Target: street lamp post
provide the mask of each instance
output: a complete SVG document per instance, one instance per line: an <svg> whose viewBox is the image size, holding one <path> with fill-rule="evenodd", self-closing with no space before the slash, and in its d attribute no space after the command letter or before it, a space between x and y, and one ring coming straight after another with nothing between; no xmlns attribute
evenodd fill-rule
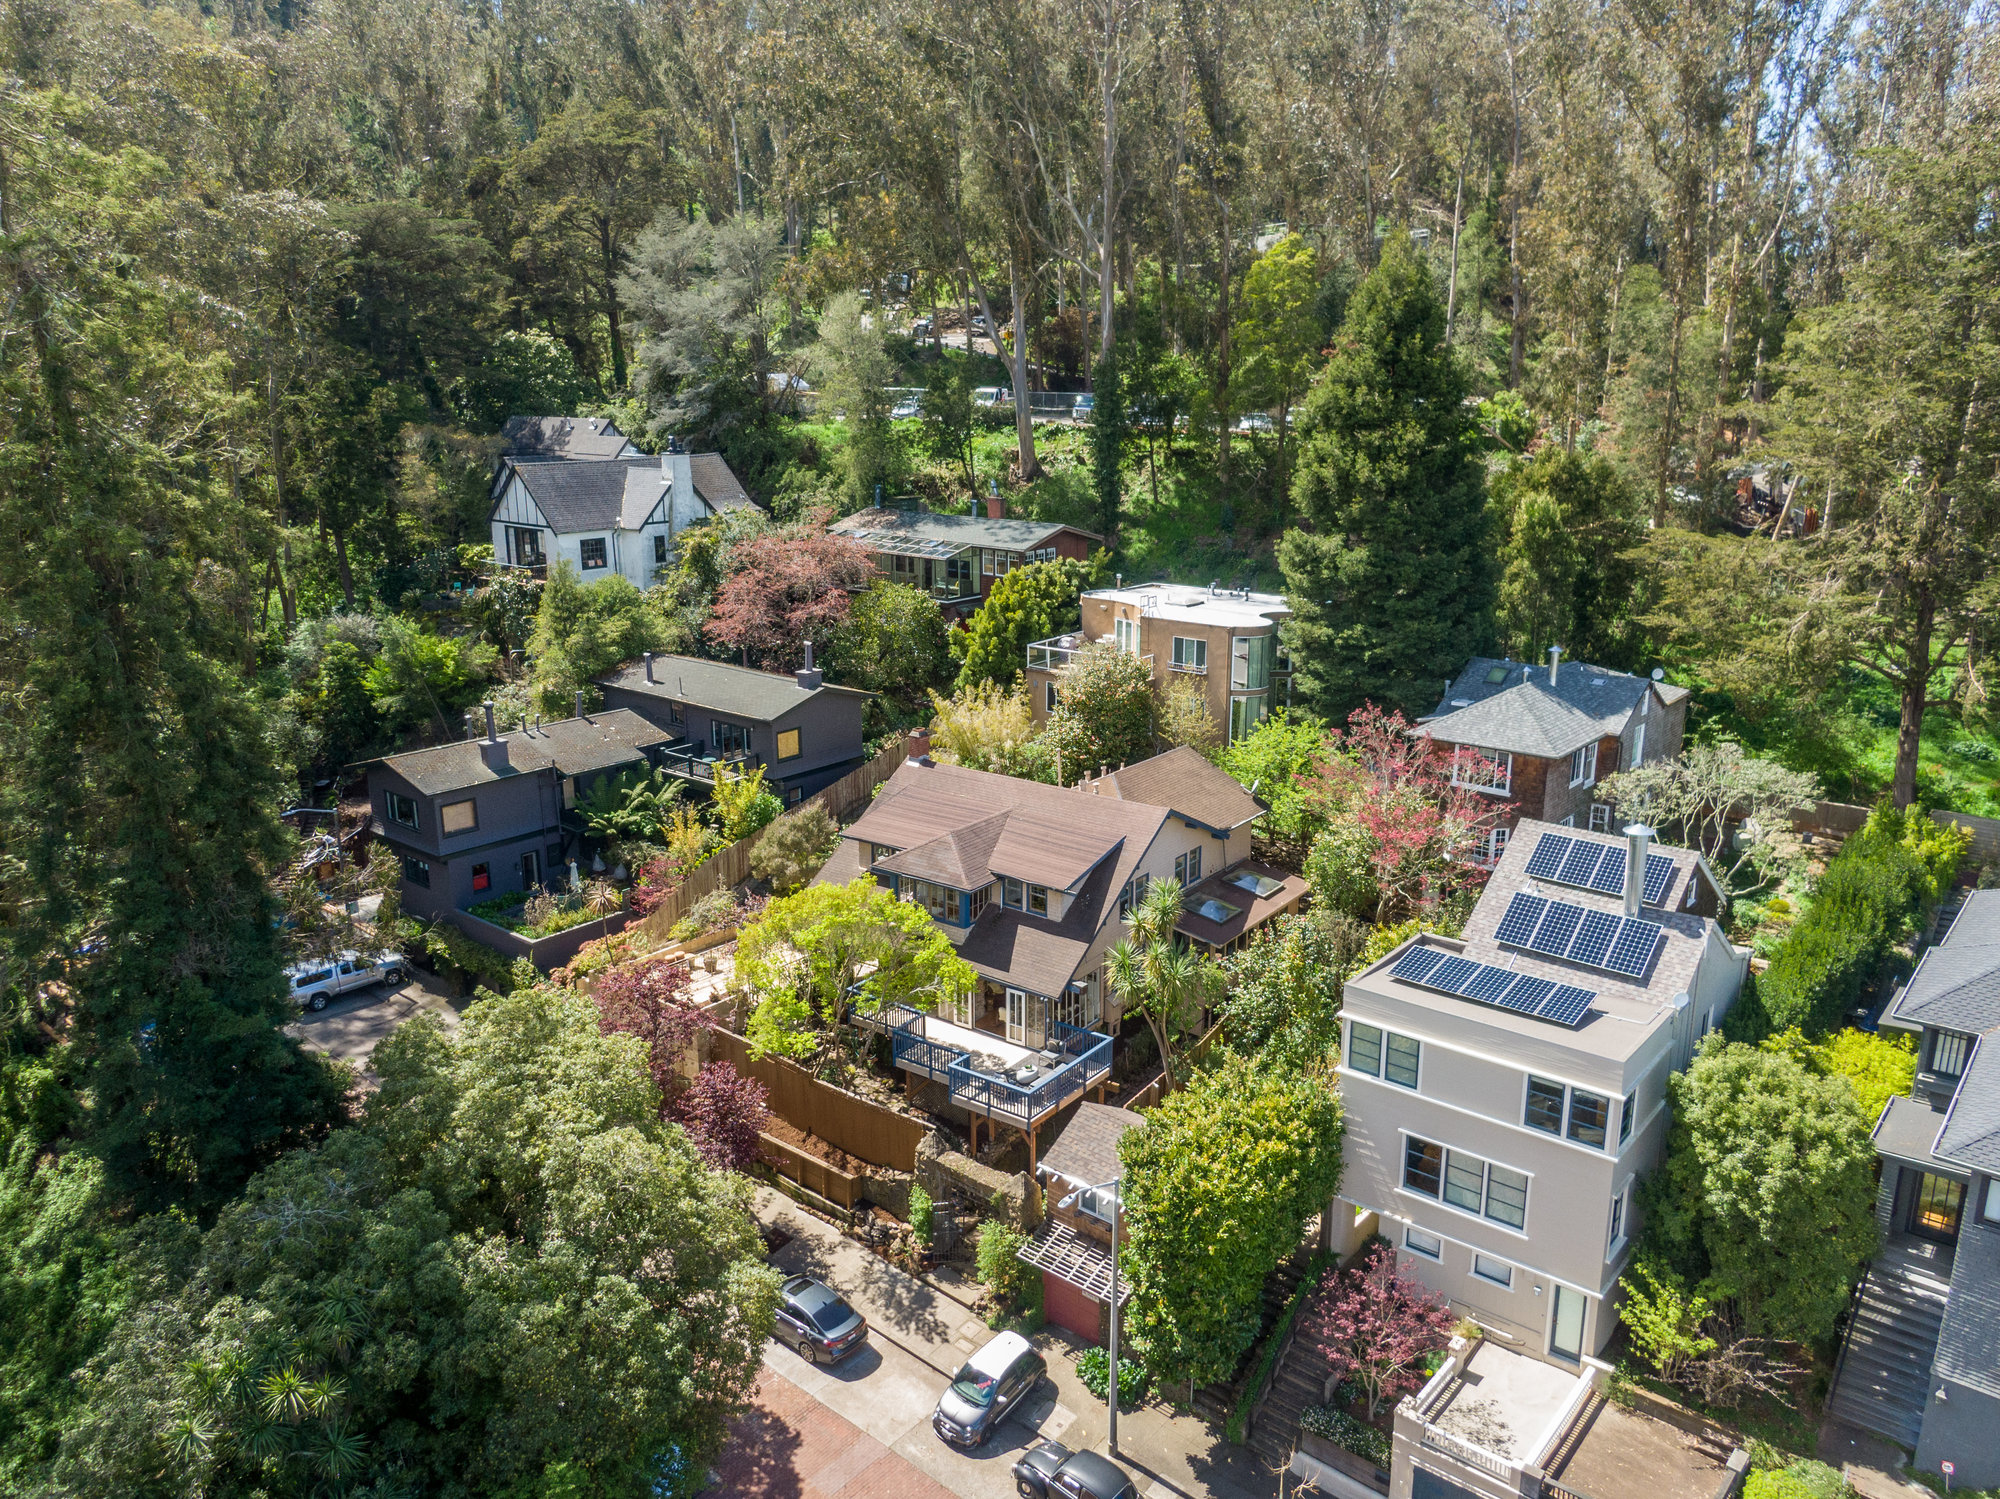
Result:
<svg viewBox="0 0 2000 1499"><path fill-rule="evenodd" d="M1108 1449L1113 1456L1118 1455L1118 1409L1119 1263L1118 1258L1122 1202L1120 1198L1122 1175L1107 1182L1074 1191L1061 1199L1058 1206L1064 1209L1071 1207L1084 1192L1102 1192L1108 1189L1112 1192L1111 1219L1111 1260L1109 1302L1108 1376L1107 1398L1109 1415Z"/></svg>

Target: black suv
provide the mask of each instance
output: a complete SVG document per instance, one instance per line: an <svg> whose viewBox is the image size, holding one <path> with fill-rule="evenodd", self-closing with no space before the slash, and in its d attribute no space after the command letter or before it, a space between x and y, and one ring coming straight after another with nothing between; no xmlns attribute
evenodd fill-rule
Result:
<svg viewBox="0 0 2000 1499"><path fill-rule="evenodd" d="M1137 1488L1125 1473L1105 1457L1091 1451L1073 1452L1056 1441L1044 1441L1028 1451L1011 1471L1022 1499L1137 1499Z"/></svg>
<svg viewBox="0 0 2000 1499"><path fill-rule="evenodd" d="M863 1317L833 1290L808 1276L793 1276L783 1283L773 1332L779 1340L788 1343L809 1363L836 1362L860 1347L866 1339L867 1326Z"/></svg>

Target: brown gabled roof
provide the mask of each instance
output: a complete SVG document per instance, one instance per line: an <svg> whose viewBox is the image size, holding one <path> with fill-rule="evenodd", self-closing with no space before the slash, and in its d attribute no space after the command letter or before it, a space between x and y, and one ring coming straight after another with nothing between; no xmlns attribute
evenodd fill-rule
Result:
<svg viewBox="0 0 2000 1499"><path fill-rule="evenodd" d="M1090 950L1130 870L1125 861L1106 861L1086 880L1061 920L1054 922L994 904L967 930L942 924L939 928L956 943L960 955L984 976L1002 984L1018 987L1046 996L1058 996L1073 979ZM1129 862L1137 864L1136 852Z"/></svg>
<svg viewBox="0 0 2000 1499"><path fill-rule="evenodd" d="M1305 878L1254 860L1245 860L1195 885L1185 893L1183 912L1176 930L1218 948L1298 903L1310 888ZM1260 897L1239 882L1259 879L1276 882L1279 889ZM1204 913L1203 907L1214 900L1234 910L1219 921Z"/></svg>
<svg viewBox="0 0 2000 1499"><path fill-rule="evenodd" d="M940 883L958 890L976 890L990 883L994 849L1007 822L1007 813L1000 812L926 843L911 847L876 863L877 870Z"/></svg>
<svg viewBox="0 0 2000 1499"><path fill-rule="evenodd" d="M1107 775L1099 783L1119 799L1168 808L1183 818L1215 831L1228 832L1261 816L1265 809L1239 782L1191 748L1180 746Z"/></svg>
<svg viewBox="0 0 2000 1499"><path fill-rule="evenodd" d="M894 773L865 813L846 831L849 838L909 851L1004 813L1005 823L993 843L988 876L1007 875L1068 892L1104 860L1123 849L1121 862L1137 861L1168 815L1163 808L955 766L907 763Z"/></svg>

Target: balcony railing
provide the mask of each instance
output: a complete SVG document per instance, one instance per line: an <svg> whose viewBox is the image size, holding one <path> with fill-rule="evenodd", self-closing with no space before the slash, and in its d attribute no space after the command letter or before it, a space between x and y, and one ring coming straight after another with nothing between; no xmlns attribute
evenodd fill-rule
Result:
<svg viewBox="0 0 2000 1499"><path fill-rule="evenodd" d="M1205 664L1195 664L1176 662L1171 662L1170 667L1171 672L1201 676L1205 676L1208 669Z"/></svg>
<svg viewBox="0 0 2000 1499"><path fill-rule="evenodd" d="M1097 1084L1111 1072L1111 1037L1061 1022L1051 1022L1042 1055L1056 1060L1053 1068L1027 1084L972 1067L972 1049L927 1037L921 1027L926 1016L909 1005L893 1004L874 1014L853 1013L850 1018L858 1027L890 1036L894 1067L948 1083L952 1101L976 1113L1027 1128Z"/></svg>
<svg viewBox="0 0 2000 1499"><path fill-rule="evenodd" d="M716 765L730 766L733 773L741 773L740 767L761 762L757 756L746 750L729 751L719 755L708 753L704 743L679 739L661 747L656 763L669 774L711 785L715 782Z"/></svg>
<svg viewBox="0 0 2000 1499"><path fill-rule="evenodd" d="M1072 656L1090 645L1106 645L1112 643L1109 637L1094 641L1078 632L1030 643L1027 648L1027 668L1055 671L1067 666ZM1150 667L1154 659L1151 653L1136 658Z"/></svg>

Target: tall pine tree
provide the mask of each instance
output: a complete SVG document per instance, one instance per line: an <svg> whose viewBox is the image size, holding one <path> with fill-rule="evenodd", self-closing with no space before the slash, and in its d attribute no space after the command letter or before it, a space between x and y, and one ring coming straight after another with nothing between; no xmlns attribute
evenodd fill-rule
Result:
<svg viewBox="0 0 2000 1499"><path fill-rule="evenodd" d="M1415 714L1433 707L1439 684L1488 643L1497 590L1475 426L1464 405L1466 377L1445 339L1445 312L1428 272L1405 238L1395 238L1352 299L1330 362L1305 403L1293 497L1305 527L1286 533L1278 553L1294 615L1286 631L1302 705L1338 721L1367 700Z"/></svg>

